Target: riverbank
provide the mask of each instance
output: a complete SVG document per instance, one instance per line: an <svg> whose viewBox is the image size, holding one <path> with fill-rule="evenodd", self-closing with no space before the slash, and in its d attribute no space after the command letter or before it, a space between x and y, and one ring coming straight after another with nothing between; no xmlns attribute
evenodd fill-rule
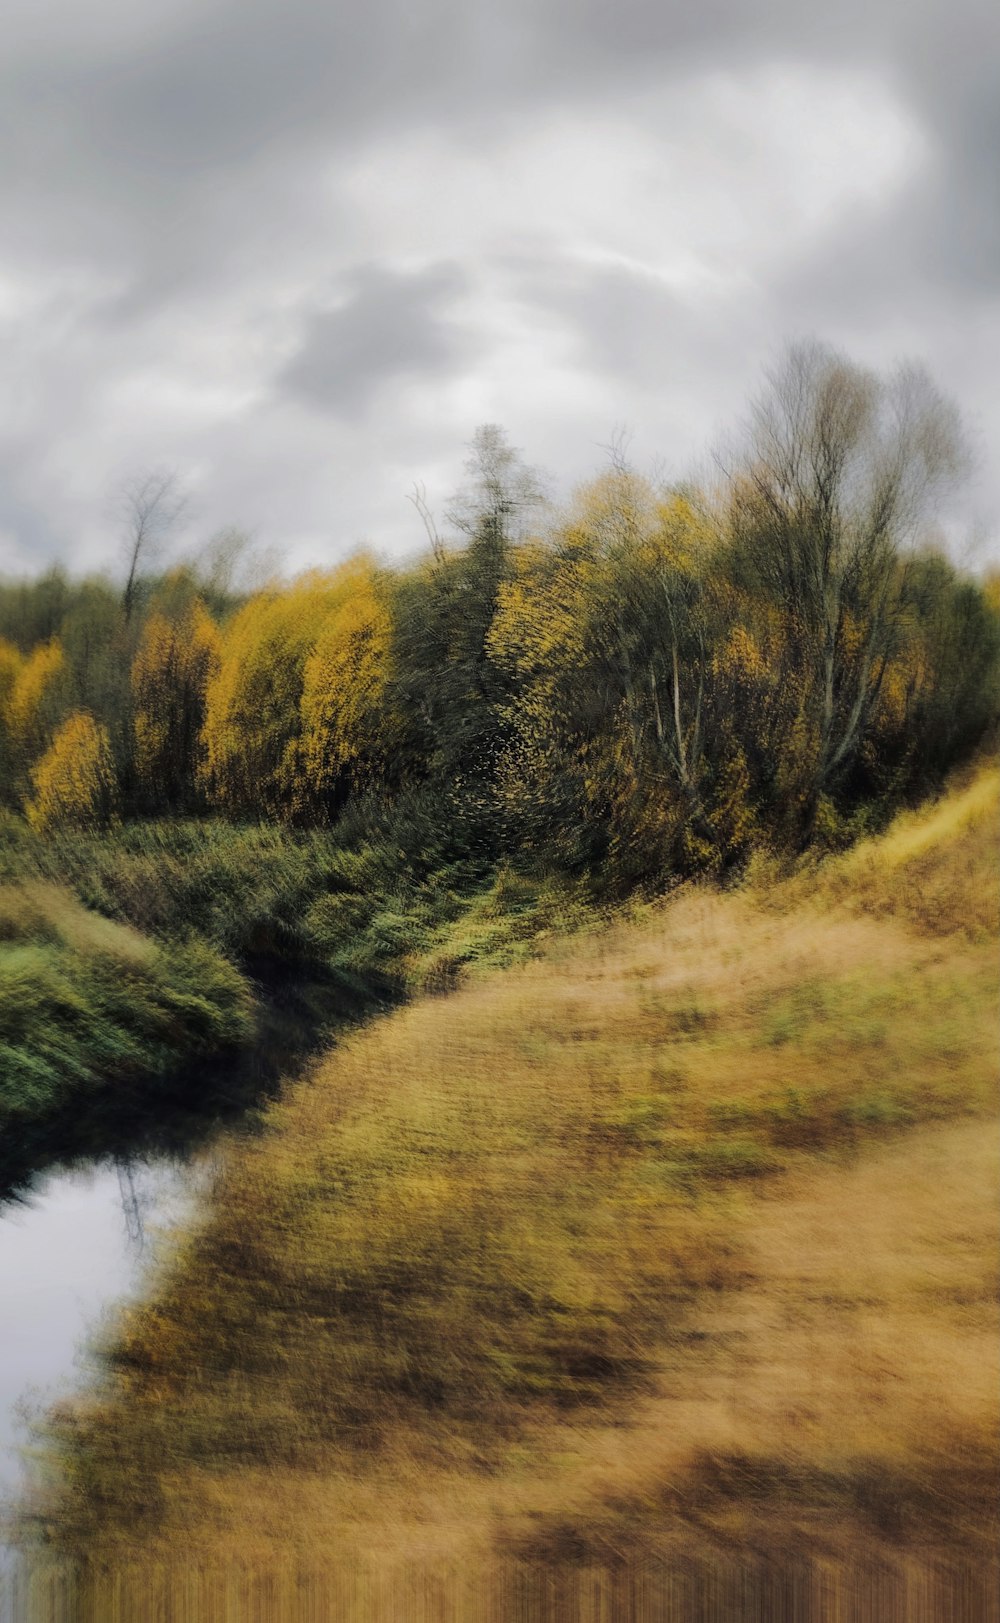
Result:
<svg viewBox="0 0 1000 1623"><path fill-rule="evenodd" d="M996 1417L995 1211L996 772L987 772L853 852L782 880L759 867L740 892L698 887L587 938L549 940L546 957L405 1008L355 1033L268 1111L263 1135L232 1150L202 1221L178 1245L146 1304L125 1311L103 1342L101 1385L53 1415L45 1434L53 1486L39 1488L27 1525L49 1550L88 1563L319 1566L341 1576L376 1556L384 1571L440 1558L488 1576L496 1562L612 1569L618 1561L957 1560L980 1572L991 1561Z"/></svg>
<svg viewBox="0 0 1000 1623"><path fill-rule="evenodd" d="M0 818L0 1201L47 1166L74 1160L185 1150L220 1123L243 1117L334 1033L426 986L450 985L469 964L508 963L535 953L538 936L590 926L596 913L585 887L568 880L529 879L437 849L409 861L387 835L297 831L272 825L240 828L212 819L134 823L106 830L38 836L21 819Z"/></svg>

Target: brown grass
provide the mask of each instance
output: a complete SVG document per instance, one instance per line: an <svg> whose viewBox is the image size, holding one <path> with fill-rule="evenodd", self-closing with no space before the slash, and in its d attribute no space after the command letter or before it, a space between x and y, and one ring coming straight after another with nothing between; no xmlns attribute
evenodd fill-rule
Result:
<svg viewBox="0 0 1000 1623"><path fill-rule="evenodd" d="M671 1360L656 1395L638 1407L627 1430L594 1431L581 1451L572 1490L533 1527L510 1535L526 1550L572 1541L582 1560L699 1549L853 1556L882 1542L989 1553L996 1533L997 1258L997 1147L977 1122L931 1129L875 1152L849 1168L802 1169L756 1211L748 1247L753 1279L705 1307L686 1353Z"/></svg>
<svg viewBox="0 0 1000 1623"><path fill-rule="evenodd" d="M693 889L598 937L553 944L546 958L408 1009L348 1039L272 1112L264 1137L230 1152L201 1226L177 1243L148 1302L124 1315L105 1349L101 1384L49 1426L55 1485L36 1494L32 1524L61 1550L103 1557L303 1562L337 1569L461 1558L486 1573L501 1553L520 1562L613 1564L642 1555L692 1561L727 1553L857 1555L960 1550L987 1559L996 1421L996 963L988 932L996 919L996 777L960 808L935 807L933 838L892 836L765 895ZM941 899L932 918L915 902L914 863L921 893Z"/></svg>

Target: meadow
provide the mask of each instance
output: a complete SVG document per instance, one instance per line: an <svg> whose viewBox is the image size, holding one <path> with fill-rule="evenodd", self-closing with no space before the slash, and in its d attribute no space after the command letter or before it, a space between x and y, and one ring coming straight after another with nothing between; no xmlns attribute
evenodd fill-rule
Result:
<svg viewBox="0 0 1000 1623"><path fill-rule="evenodd" d="M260 1136L232 1143L198 1222L165 1242L149 1297L120 1314L95 1350L95 1384L46 1420L20 1535L39 1555L82 1568L93 1584L154 1572L182 1618L180 1574L271 1573L335 1584L408 1584L425 1574L428 1617L457 1616L432 1574L460 1569L486 1593L498 1573L591 1575L611 1588L636 1569L790 1571L804 1561L831 1573L876 1569L891 1576L887 1616L905 1587L953 1570L975 1575L977 1616L986 1616L995 1548L997 1430L996 843L1000 772L970 771L941 798L838 857L752 862L741 883L698 882L572 934L541 920L502 971L453 952L433 992L350 1033L267 1109Z"/></svg>

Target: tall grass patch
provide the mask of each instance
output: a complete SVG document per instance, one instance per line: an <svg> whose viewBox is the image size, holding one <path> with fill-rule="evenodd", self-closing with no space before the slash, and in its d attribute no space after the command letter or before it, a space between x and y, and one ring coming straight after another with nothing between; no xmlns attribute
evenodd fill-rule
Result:
<svg viewBox="0 0 1000 1623"><path fill-rule="evenodd" d="M193 1056L225 1051L248 1041L253 1029L251 1000L245 982L221 954L200 940L164 945L142 936L137 930L88 912L69 892L48 884L0 886L0 1131L16 1135L20 1124L60 1108L73 1094L119 1089L137 1082L152 1086Z"/></svg>

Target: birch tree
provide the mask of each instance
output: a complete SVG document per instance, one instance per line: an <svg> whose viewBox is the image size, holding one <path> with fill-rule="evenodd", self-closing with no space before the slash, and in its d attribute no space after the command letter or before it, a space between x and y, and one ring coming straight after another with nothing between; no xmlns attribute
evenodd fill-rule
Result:
<svg viewBox="0 0 1000 1623"><path fill-rule="evenodd" d="M779 608L784 618L789 682L803 696L798 745L806 750L802 773L803 823L808 833L821 797L833 793L855 765L904 633L907 576L913 547L940 501L965 470L968 457L958 413L920 368L903 365L887 377L877 376L817 342L792 346L767 378L767 387L752 405L745 446L731 467L731 523L736 567L755 595Z"/></svg>

